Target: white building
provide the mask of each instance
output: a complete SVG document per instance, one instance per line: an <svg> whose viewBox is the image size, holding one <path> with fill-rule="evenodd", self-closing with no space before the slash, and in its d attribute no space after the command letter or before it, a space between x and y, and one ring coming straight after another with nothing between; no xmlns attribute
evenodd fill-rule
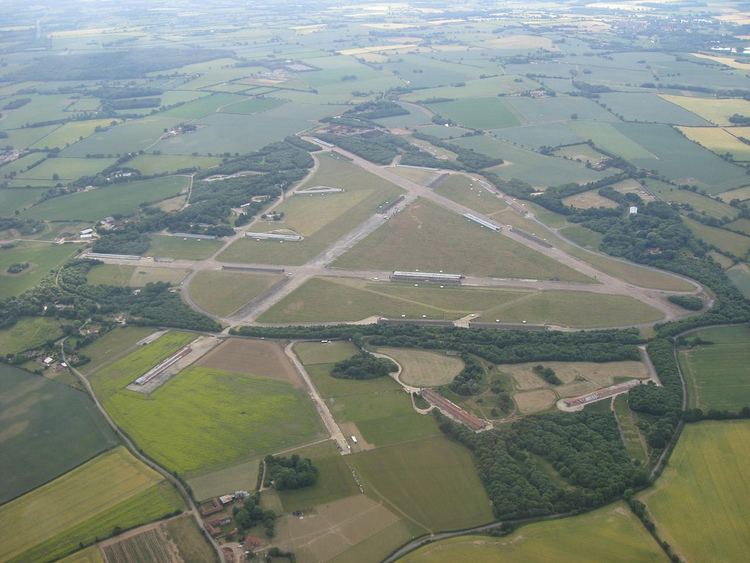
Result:
<svg viewBox="0 0 750 563"><path fill-rule="evenodd" d="M632 215L636 215L638 212L638 207L636 206L630 206L629 209L629 214Z"/></svg>

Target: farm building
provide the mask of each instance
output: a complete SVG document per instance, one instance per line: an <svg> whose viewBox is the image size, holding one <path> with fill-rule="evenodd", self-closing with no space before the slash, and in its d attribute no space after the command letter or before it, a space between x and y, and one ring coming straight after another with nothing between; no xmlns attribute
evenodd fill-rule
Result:
<svg viewBox="0 0 750 563"><path fill-rule="evenodd" d="M301 241L303 238L300 234L292 234L274 233L270 232L266 233L254 232L246 232L245 235L247 237L253 238L257 240L271 240L294 241Z"/></svg>
<svg viewBox="0 0 750 563"><path fill-rule="evenodd" d="M630 206L629 209L629 214L632 215L636 215L638 212L638 207L636 206Z"/></svg>
<svg viewBox="0 0 750 563"><path fill-rule="evenodd" d="M462 279L464 276L461 274L454 274L438 272L422 272L416 271L412 272L404 271L394 271L389 278L393 281L420 282L444 283L453 284L460 284Z"/></svg>
<svg viewBox="0 0 750 563"><path fill-rule="evenodd" d="M469 213L465 213L463 216L468 219L482 226L490 229L497 232L501 231L501 227L491 222L481 218L473 214Z"/></svg>
<svg viewBox="0 0 750 563"><path fill-rule="evenodd" d="M94 233L94 229L92 228L88 228L80 231L79 233L82 237L85 235L91 235Z"/></svg>

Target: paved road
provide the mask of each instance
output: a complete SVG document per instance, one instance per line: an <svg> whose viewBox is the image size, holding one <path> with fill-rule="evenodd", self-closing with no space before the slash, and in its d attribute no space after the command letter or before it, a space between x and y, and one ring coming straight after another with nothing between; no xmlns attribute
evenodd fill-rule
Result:
<svg viewBox="0 0 750 563"><path fill-rule="evenodd" d="M389 279L391 271L341 269L330 266L335 260L386 222L388 217L392 216L419 198L424 198L452 212L463 214L468 212L494 222L494 220L438 194L434 190L416 183L395 173L392 167L376 165L342 149L325 147L322 152L339 152L365 170L401 187L405 192L405 197L385 215L375 214L336 241L317 256L300 266L283 266L263 264L235 264L220 262L217 257L230 245L241 238L262 219L257 218L249 224L238 229L236 234L224 240L222 246L206 260L176 260L169 262L157 262L150 258L133 261L110 258L102 259L109 263L191 270L182 285L182 297L188 305L229 326L255 323L261 315L312 278L323 276L362 279ZM692 314L667 301L666 297L677 292L645 288L624 281L599 270L590 264L569 254L557 247L548 248L504 227L497 236L504 236L568 266L591 279L591 283L494 278L466 276L464 286L475 287L578 291L629 296L639 300L660 311L665 316L658 323ZM196 304L189 294L190 282L199 271L221 270L223 266L246 269L283 268L288 281L277 286L260 298L224 317L209 313ZM513 209L538 223L539 230L553 236L560 235L540 222L520 204L483 180L479 180L485 188L503 197ZM290 194L303 186L319 167L319 156L313 155L315 163L309 174L292 189ZM282 204L283 200L279 199L268 208L267 213ZM700 285L691 280L696 289L691 293L699 293L702 289ZM633 326L651 326L653 322ZM477 180L478 175L466 175Z"/></svg>

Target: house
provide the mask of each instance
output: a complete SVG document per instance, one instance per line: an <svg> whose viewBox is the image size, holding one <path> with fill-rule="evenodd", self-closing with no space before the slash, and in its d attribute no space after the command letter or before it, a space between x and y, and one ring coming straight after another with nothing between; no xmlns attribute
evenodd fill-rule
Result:
<svg viewBox="0 0 750 563"><path fill-rule="evenodd" d="M638 212L638 207L636 206L630 206L629 209L629 215L636 215Z"/></svg>
<svg viewBox="0 0 750 563"><path fill-rule="evenodd" d="M94 233L94 229L92 228L88 228L80 231L79 233L81 236L82 237L86 235L91 235Z"/></svg>
<svg viewBox="0 0 750 563"><path fill-rule="evenodd" d="M224 495L219 497L219 501L224 505L232 503L234 500L234 495L228 494L230 495Z"/></svg>

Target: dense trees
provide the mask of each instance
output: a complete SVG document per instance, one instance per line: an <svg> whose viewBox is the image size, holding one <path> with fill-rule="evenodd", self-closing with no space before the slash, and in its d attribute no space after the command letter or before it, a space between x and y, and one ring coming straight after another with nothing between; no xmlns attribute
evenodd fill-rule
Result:
<svg viewBox="0 0 750 563"><path fill-rule="evenodd" d="M379 358L365 351L361 351L355 355L335 364L331 372L332 377L347 379L369 379L386 376L390 373L396 372L398 368L394 362L386 358Z"/></svg>
<svg viewBox="0 0 750 563"><path fill-rule="evenodd" d="M673 295L668 297L668 300L673 303L676 304L685 309L695 311L701 310L703 308L704 304L703 300L699 297L695 296L679 295Z"/></svg>
<svg viewBox="0 0 750 563"><path fill-rule="evenodd" d="M482 389L482 383L485 375L485 371L481 363L474 356L465 353L461 356L465 366L449 385L449 388L456 393L467 396L479 393Z"/></svg>
<svg viewBox="0 0 750 563"><path fill-rule="evenodd" d="M527 417L496 429L477 434L437 414L442 431L466 445L474 454L479 473L491 500L496 517L505 519L530 517L588 509L606 503L623 494L628 489L647 483L647 474L630 462L622 444L615 420L611 413L560 413Z"/></svg>
<svg viewBox="0 0 750 563"><path fill-rule="evenodd" d="M268 455L264 460L265 466L265 482L266 486L272 486L278 490L282 490L297 489L314 485L317 481L319 472L318 468L313 465L310 459L304 458L300 458L296 453L289 457Z"/></svg>
<svg viewBox="0 0 750 563"><path fill-rule="evenodd" d="M657 386L651 383L637 386L630 390L628 394L628 404L631 410L648 416L639 416L639 426L643 432L650 447L659 450L664 448L668 444L676 429L682 415L683 391L679 370L675 357L673 343L667 339L658 339L651 342L647 347L648 353L660 379L662 386Z"/></svg>
<svg viewBox="0 0 750 563"><path fill-rule="evenodd" d="M378 346L406 347L454 351L472 354L493 363L517 363L533 361L586 361L601 362L639 359L637 346L641 341L637 329L617 330L596 330L581 332L572 332L477 329L408 325L376 325L355 325L270 327L248 326L233 329L236 334L259 337L290 338L352 338L355 334L367 338L369 343Z"/></svg>
<svg viewBox="0 0 750 563"><path fill-rule="evenodd" d="M242 505L233 507L233 517L240 533L244 533L254 527L262 524L265 529L265 533L268 538L273 537L275 533L275 521L276 515L273 510L265 510L261 507L258 495L247 496Z"/></svg>
<svg viewBox="0 0 750 563"><path fill-rule="evenodd" d="M533 367L533 372L537 375L541 377L548 383L552 385L560 385L563 383L556 374L552 368L541 365L537 365Z"/></svg>

